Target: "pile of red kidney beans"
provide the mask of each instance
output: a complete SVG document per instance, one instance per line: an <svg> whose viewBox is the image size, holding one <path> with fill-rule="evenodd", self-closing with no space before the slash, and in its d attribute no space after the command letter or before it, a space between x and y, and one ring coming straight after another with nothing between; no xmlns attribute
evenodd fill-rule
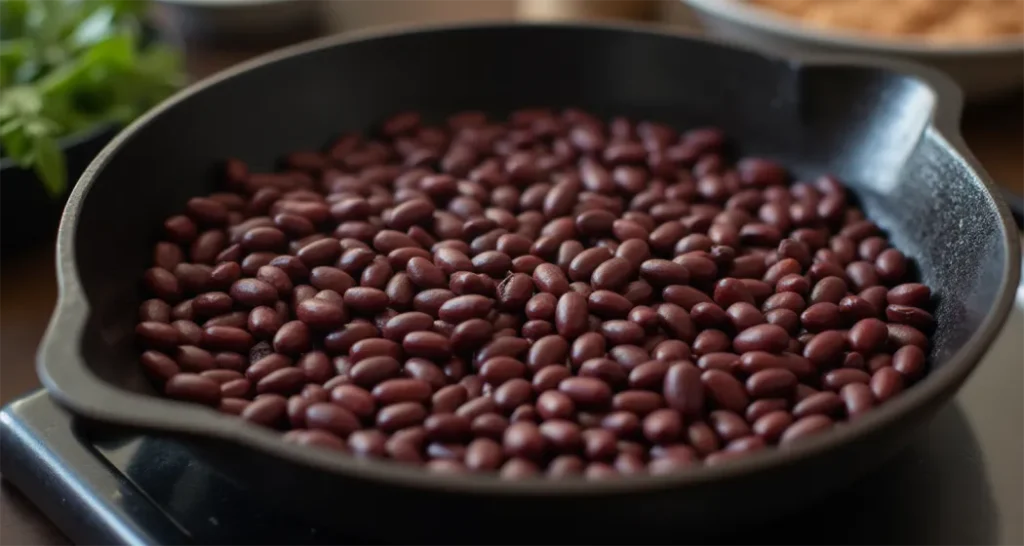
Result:
<svg viewBox="0 0 1024 546"><path fill-rule="evenodd" d="M723 132L709 127L680 132L660 123L616 118L606 123L584 111L531 109L513 112L503 123L469 111L428 126L417 113L396 114L371 136L349 133L324 150L288 154L280 172L258 174L236 159L227 162L224 191L189 200L182 214L168 218L143 282L149 298L140 307L141 364L166 396L209 406L284 433L287 442L421 465L434 472L498 472L504 478L660 474L726 462L776 445L787 446L855 419L897 395L924 375L931 317L929 287L907 281L908 262L832 176L794 183L781 165L758 157L730 160Z"/></svg>

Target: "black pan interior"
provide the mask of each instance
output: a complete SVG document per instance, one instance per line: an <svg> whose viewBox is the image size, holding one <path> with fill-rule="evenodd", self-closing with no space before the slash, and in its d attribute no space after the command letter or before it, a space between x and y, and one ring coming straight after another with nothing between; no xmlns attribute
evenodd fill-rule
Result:
<svg viewBox="0 0 1024 546"><path fill-rule="evenodd" d="M936 114L948 132L960 106L939 101L940 89L915 77L871 66L801 65L677 36L610 27L493 25L432 30L352 41L336 39L197 88L144 121L86 174L89 190L72 198L65 221L61 260L74 259L89 314L78 351L89 370L111 385L130 391L152 393L138 366L133 330L141 294L139 282L165 217L180 210L189 197L213 191L223 158L236 156L258 169L270 169L284 151L322 147L341 132L365 130L397 111L419 110L436 119L462 109L483 109L497 116L522 106L581 107L606 116L619 114L664 121L681 128L717 124L734 137L735 152L781 159L803 178L831 171L851 185L867 212L915 262L923 280L936 290L939 326L933 347L934 366L941 368L977 334L991 335L993 326L982 329L990 310L1005 314L1016 274L1011 237L999 208L958 150L959 137L943 135L931 120ZM483 541L537 540L535 527L546 527L550 540L633 540L644 529L663 542L716 534L739 523L779 515L846 483L892 454L950 396L979 353L976 347L926 399L849 442L752 473L739 473L676 487L587 488L586 494L573 494L554 487L497 495L494 488L463 489L406 478L381 479L385 472L331 472L235 441L254 438L256 432L218 421L215 435L232 441L182 438L220 469L320 523L364 536L422 543L427 537ZM130 398L100 395L95 385L75 386L55 372L75 362L43 362L50 386L86 414L96 406L125 417L108 420L131 424L161 422L175 431L188 431L198 413L182 413L182 404L143 405ZM79 342L52 327L47 340L51 348ZM449 526L453 514L462 515L459 528Z"/></svg>
<svg viewBox="0 0 1024 546"><path fill-rule="evenodd" d="M734 139L736 152L765 155L785 162L801 177L833 172L853 187L867 213L888 231L896 245L914 259L923 281L936 288L939 326L932 355L937 366L966 342L995 302L1006 258L998 210L982 185L929 122L938 101L933 89L919 79L875 68L833 66L805 67L695 40L601 28L501 26L406 34L320 49L241 73L191 94L140 128L109 158L83 200L75 235L75 258L92 314L81 346L88 365L105 380L132 390L149 391L138 369L132 334L140 293L137 280L148 263L163 218L180 210L187 198L213 190L222 159L236 156L258 169L269 169L286 150L320 148L341 132L365 130L399 110L420 110L435 118L464 109L480 109L499 115L523 106L580 107L608 116L618 114L663 121L680 128L707 125L722 126Z"/></svg>

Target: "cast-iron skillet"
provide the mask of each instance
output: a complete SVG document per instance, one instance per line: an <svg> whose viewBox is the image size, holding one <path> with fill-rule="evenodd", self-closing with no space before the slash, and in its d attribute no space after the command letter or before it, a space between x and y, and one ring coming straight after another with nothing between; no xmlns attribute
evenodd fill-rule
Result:
<svg viewBox="0 0 1024 546"><path fill-rule="evenodd" d="M694 541L792 510L859 477L898 450L954 394L986 350L1009 311L1020 268L1019 243L1008 212L958 134L961 96L945 77L921 68L878 61L781 59L673 34L624 26L492 24L334 37L289 48L220 74L177 95L123 131L90 166L69 200L58 239L60 301L39 353L39 370L53 397L90 422L176 436L203 459L281 507L363 539L406 541ZM923 281L935 289L938 325L931 354L934 369L924 381L868 416L791 449L770 451L735 463L671 476L615 480L603 483L526 481L511 484L487 476L443 477L395 464L363 461L283 443L276 434L206 408L158 398L141 375L133 340L140 280L165 217L180 210L189 197L210 192L222 158L239 157L259 169L269 169L282 152L320 147L340 132L365 129L398 110L420 110L437 116L472 107L498 114L523 106L579 106L605 115L620 114L665 121L680 127L717 124L737 139L738 151L782 159L800 177L832 172L851 184L865 209L916 263Z"/></svg>

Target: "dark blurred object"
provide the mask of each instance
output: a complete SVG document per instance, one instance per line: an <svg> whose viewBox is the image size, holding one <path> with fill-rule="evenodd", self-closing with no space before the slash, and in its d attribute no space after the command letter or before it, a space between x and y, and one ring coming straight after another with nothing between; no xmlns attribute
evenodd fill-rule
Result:
<svg viewBox="0 0 1024 546"><path fill-rule="evenodd" d="M64 204L74 184L98 152L116 135L119 128L112 125L105 125L59 140L65 155L68 186L61 195L54 197L49 195L33 169L21 167L9 158L0 159L0 239L0 253L4 258L46 240L50 240L56 231Z"/></svg>
<svg viewBox="0 0 1024 546"><path fill-rule="evenodd" d="M1001 195L1008 205L1015 220L1018 226L1024 229L1024 196L1016 193L1004 187L999 187Z"/></svg>
<svg viewBox="0 0 1024 546"><path fill-rule="evenodd" d="M166 30L188 46L199 45L220 45L233 48L270 47L279 47L321 35L326 29L323 14L323 3L317 0L157 0L156 11Z"/></svg>
<svg viewBox="0 0 1024 546"><path fill-rule="evenodd" d="M518 15L524 19L535 20L590 20L611 19L634 20L652 20L658 15L658 3L651 0L604 0L600 1L586 0L518 0Z"/></svg>
<svg viewBox="0 0 1024 546"><path fill-rule="evenodd" d="M890 40L869 35L828 31L808 26L793 18L776 16L747 2L735 0L681 0L694 11L704 30L710 36L755 50L802 52L806 54L830 54L868 55L915 62L931 66L945 72L956 81L963 91L967 101L974 102L1000 98L1019 90L1024 78L1024 42L1018 37L996 39L983 43L955 44L934 44L918 41ZM879 7L888 5L879 2Z"/></svg>

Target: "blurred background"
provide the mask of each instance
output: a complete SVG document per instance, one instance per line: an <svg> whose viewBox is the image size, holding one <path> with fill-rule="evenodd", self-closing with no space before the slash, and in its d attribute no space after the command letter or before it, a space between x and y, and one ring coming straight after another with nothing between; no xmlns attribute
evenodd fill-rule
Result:
<svg viewBox="0 0 1024 546"><path fill-rule="evenodd" d="M661 25L668 29L706 35L764 50L878 55L928 64L949 74L964 90L968 101L963 120L964 137L985 168L1018 207L1024 185L1024 0L156 0L1 0L0 7L0 240L2 244L0 295L0 404L39 385L34 370L34 353L56 299L53 240L63 201L83 169L118 129L180 87L239 62L283 46L324 35L399 24L517 20L619 20ZM67 543L39 514L5 486L0 491L0 544Z"/></svg>

